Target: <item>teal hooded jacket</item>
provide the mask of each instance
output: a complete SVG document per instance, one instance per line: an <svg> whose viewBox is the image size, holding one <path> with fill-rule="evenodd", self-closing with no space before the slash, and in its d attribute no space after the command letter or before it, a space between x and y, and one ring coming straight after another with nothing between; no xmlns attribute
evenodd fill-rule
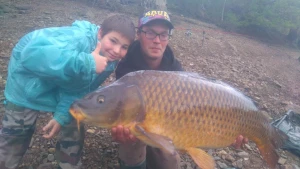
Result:
<svg viewBox="0 0 300 169"><path fill-rule="evenodd" d="M72 118L69 112L69 108L73 101L82 97L88 93L98 88L115 69L117 62L109 62L104 72L100 74L96 74L95 62L91 53L95 48L97 44L97 34L100 27L87 21L75 21L71 26L61 27L53 27L37 30L27 34L21 38L12 51L8 68L8 75L4 93L7 100L16 105L44 112L53 112L56 121L63 126L71 122Z"/></svg>

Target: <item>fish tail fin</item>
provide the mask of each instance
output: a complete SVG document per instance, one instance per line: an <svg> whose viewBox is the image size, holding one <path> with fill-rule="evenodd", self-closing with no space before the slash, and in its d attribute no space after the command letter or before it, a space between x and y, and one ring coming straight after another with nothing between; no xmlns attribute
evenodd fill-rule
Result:
<svg viewBox="0 0 300 169"><path fill-rule="evenodd" d="M272 127L270 131L271 131L269 136L271 137L267 138L262 139L262 140L257 146L260 151L260 152L263 157L263 158L267 163L271 169L273 169L275 168L279 158L279 156L276 151L275 149L280 148L284 145L284 143L288 138L288 136L284 133L276 128L272 126L270 127ZM266 141L267 140L269 141Z"/></svg>
<svg viewBox="0 0 300 169"><path fill-rule="evenodd" d="M275 148L282 148L282 147L287 140L288 140L288 136L282 131L277 128L276 128L272 126L271 141Z"/></svg>

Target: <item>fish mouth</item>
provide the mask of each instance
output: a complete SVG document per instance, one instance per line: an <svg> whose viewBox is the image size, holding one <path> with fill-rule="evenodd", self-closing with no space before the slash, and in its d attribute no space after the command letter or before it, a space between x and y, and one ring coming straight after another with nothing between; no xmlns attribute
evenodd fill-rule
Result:
<svg viewBox="0 0 300 169"><path fill-rule="evenodd" d="M87 117L83 112L77 105L76 108L72 107L70 109L70 114L74 117L77 122L78 131L80 131L80 122L81 122L87 118Z"/></svg>

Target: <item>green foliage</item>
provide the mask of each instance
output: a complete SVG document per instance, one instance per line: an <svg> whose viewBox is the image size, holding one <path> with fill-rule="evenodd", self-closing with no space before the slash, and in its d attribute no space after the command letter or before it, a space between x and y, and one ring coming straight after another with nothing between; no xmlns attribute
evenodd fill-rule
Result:
<svg viewBox="0 0 300 169"><path fill-rule="evenodd" d="M299 28L300 32L300 0L226 0L225 6L224 4L225 0L167 0L169 9L171 7L182 14L187 16L196 18L210 22L223 27L227 29L235 30L240 29L246 29L250 27L254 27L268 31L272 31L279 32L282 34L288 34L290 29L295 29ZM222 22L222 16L223 6L224 8L224 18Z"/></svg>

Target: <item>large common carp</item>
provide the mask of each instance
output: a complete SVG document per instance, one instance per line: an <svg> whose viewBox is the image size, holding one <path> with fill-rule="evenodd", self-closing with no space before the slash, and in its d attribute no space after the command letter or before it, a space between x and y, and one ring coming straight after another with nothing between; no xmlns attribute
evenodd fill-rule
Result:
<svg viewBox="0 0 300 169"><path fill-rule="evenodd" d="M119 125L123 125L129 128L132 134L149 145L163 149L173 154L177 150L184 151L188 153L199 167L203 169L213 169L215 165L213 158L200 148L219 148L226 147L232 144L237 136L241 134L246 137L255 142L265 160L270 168L275 168L278 160L278 156L275 149L280 147L287 137L271 126L263 114L261 114L251 100L240 92L226 84L219 81L211 80L194 73L180 72L154 71L148 71L139 71L128 74L111 84L96 91L92 92L80 100L75 101L71 107L70 111L74 118L99 127L110 128Z"/></svg>

